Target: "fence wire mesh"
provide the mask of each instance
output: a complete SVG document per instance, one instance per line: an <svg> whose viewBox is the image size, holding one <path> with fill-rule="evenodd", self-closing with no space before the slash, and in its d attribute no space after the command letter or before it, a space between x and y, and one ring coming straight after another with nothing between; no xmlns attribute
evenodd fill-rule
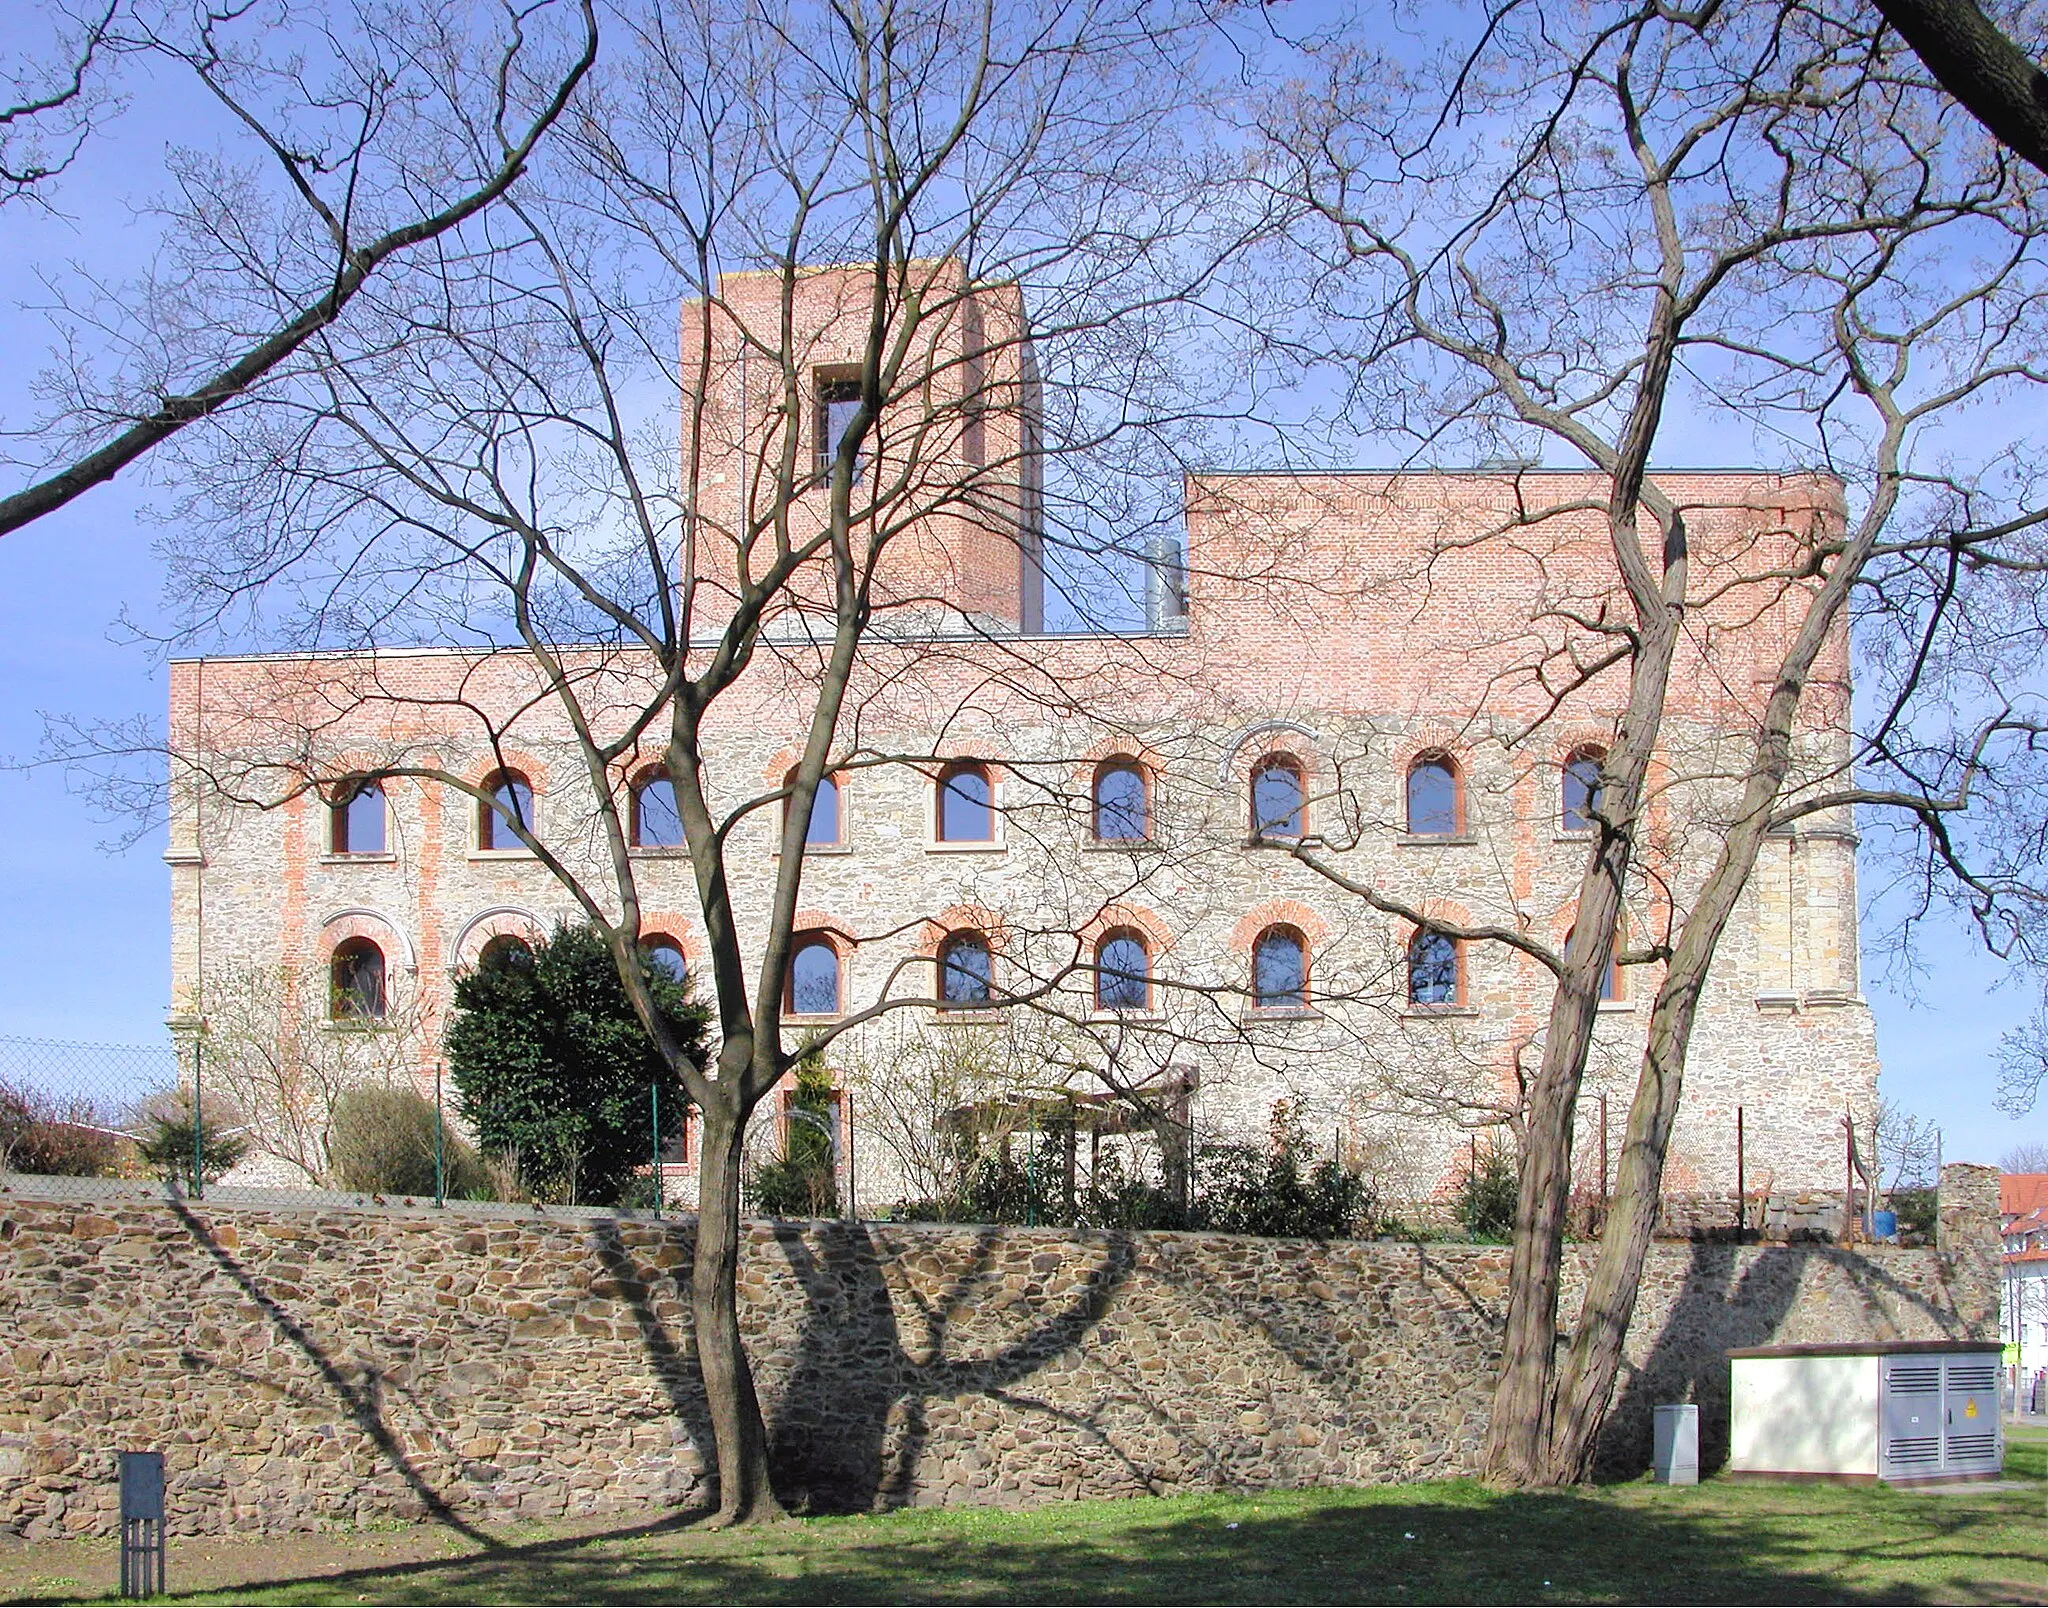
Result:
<svg viewBox="0 0 2048 1608"><path fill-rule="evenodd" d="M247 1204L362 1206L460 1201L467 1207L565 1211L578 1215L672 1211L694 1202L694 1170L681 1166L672 1108L658 1155L650 1131L664 1119L649 1101L643 1164L619 1200L577 1204L529 1197L512 1167L478 1153L465 1136L455 1091L433 1068L322 1079L270 1057L226 1058L199 1039L118 1045L0 1034L0 1189L58 1198L94 1199L146 1189ZM343 1155L336 1112L349 1095L358 1096L347 1124L350 1155Z"/></svg>

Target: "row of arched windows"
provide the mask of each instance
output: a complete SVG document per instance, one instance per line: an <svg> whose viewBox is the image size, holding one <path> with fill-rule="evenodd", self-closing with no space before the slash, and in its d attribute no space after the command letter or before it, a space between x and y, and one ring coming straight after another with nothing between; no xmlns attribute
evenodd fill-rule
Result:
<svg viewBox="0 0 2048 1608"><path fill-rule="evenodd" d="M337 943L329 959L329 1017L336 1021L374 1024L386 1019L388 1012L387 960L384 951L373 939L357 936ZM641 947L649 965L679 984L687 979L687 963L681 944L665 933L648 934ZM485 941L478 955L479 966L503 964L519 956L532 957L531 945L515 934L498 934Z"/></svg>
<svg viewBox="0 0 2048 1608"><path fill-rule="evenodd" d="M1467 830L1463 774L1450 754L1429 750L1411 762L1405 777L1405 831L1413 837L1458 837ZM1143 843L1151 838L1151 783L1145 768L1128 758L1116 758L1097 766L1091 786L1091 834L1098 843ZM946 766L936 778L934 836L941 843L984 844L996 841L995 789L988 765L966 760ZM1253 837L1292 839L1308 834L1308 795L1302 762L1290 754L1272 753L1255 763L1249 775L1250 826ZM514 770L488 776L476 808L476 843L484 851L517 849L534 822L534 791L529 779ZM387 847L385 793L377 780L344 782L329 810L330 849L334 854L383 855ZM685 840L673 781L658 766L642 773L631 786L628 831L634 847L680 848ZM1559 827L1570 834L1593 830L1600 807L1604 750L1585 744L1573 750L1562 766ZM828 775L819 782L806 832L806 844L816 847L840 846L845 840L839 779Z"/></svg>
<svg viewBox="0 0 2048 1608"><path fill-rule="evenodd" d="M1093 954L1094 1004L1101 1011L1147 1011L1153 1008L1153 958L1149 940L1138 929L1116 926L1099 937ZM1260 1011L1301 1010L1309 1005L1309 954L1303 935L1291 926L1274 924L1257 935L1251 949L1251 1004ZM337 1021L380 1022L387 1016L386 957L370 938L353 937L335 946L330 963L330 1016ZM833 1017L844 1011L842 950L826 933L798 934L789 968L783 1008L792 1015ZM949 933L936 950L938 1000L943 1009L971 1009L990 1005L995 999L994 951L989 938L978 930ZM1465 1004L1464 946L1445 932L1423 928L1412 937L1405 958L1407 1002L1426 1008ZM641 945L649 964L681 984L688 974L683 947L667 934L649 934ZM485 966L531 950L520 937L503 933L487 941L479 957ZM1603 974L1600 999L1614 1002L1622 997L1617 956Z"/></svg>
<svg viewBox="0 0 2048 1608"><path fill-rule="evenodd" d="M1467 829L1464 775L1453 756L1433 749L1420 754L1409 764L1404 781L1404 828L1408 837L1462 837ZM1250 789L1251 835L1279 840L1307 835L1307 789L1301 762L1290 754L1278 753L1265 756L1252 768ZM1606 753L1592 744L1574 748L1562 765L1558 825L1566 833L1587 833L1595 827L1602 793L1601 769Z"/></svg>
<svg viewBox="0 0 2048 1608"><path fill-rule="evenodd" d="M1149 939L1134 927L1114 927L1100 936L1093 949L1093 997L1096 1008L1105 1011L1147 1011L1153 1007L1153 958ZM1291 927L1273 926L1260 933L1252 948L1252 1001L1255 1008L1267 1010L1301 1009L1308 1004L1307 948L1301 934ZM986 933L971 929L949 933L936 950L937 997L942 1009L973 1009L990 1005L996 998L994 949ZM784 1008L797 1015L833 1015L842 1011L840 946L824 934L799 935L791 963Z"/></svg>

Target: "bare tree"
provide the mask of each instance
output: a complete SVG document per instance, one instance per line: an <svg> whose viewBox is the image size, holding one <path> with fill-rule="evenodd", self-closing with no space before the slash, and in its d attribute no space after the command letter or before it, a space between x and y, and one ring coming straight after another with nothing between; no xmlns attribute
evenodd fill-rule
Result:
<svg viewBox="0 0 2048 1608"><path fill-rule="evenodd" d="M2001 1157L2000 1166L2004 1173L2048 1173L2048 1143L2031 1141L2011 1148Z"/></svg>
<svg viewBox="0 0 2048 1608"><path fill-rule="evenodd" d="M426 1022L418 994L395 1001L373 1030L337 1028L331 1020L327 971L282 966L258 969L229 967L216 970L191 1004L206 1025L204 1079L240 1113L240 1136L254 1154L289 1169L295 1183L332 1187L329 1141L335 1104L350 1089L412 1085L411 1076L420 1061Z"/></svg>
<svg viewBox="0 0 2048 1608"><path fill-rule="evenodd" d="M1047 539L1099 545L1106 510L1141 511L1164 460L1145 449L1197 413L1164 358L1245 221L1208 233L1196 205L1207 175L1179 128L1204 33L1200 18L1123 0L1034 8L934 0L905 7L657 6L619 16L616 49L582 87L584 115L540 154L517 192L359 296L351 318L314 334L287 397L195 458L179 579L199 628L254 617L278 645L357 651L280 661L211 683L202 723L174 730L175 789L272 808L335 807L370 779L448 797L524 847L607 941L636 1009L701 1113L699 1212L691 1286L694 1341L716 1440L722 1522L775 1513L765 1434L735 1308L740 1171L750 1115L802 1055L891 1011L939 1005L932 957L905 957L857 1009L792 1028L810 829L822 788L854 775L937 783L947 762L988 751L1021 696L1056 716L1151 683L1141 654L1082 645L1060 661L1023 646ZM650 883L667 864L686 867L718 1042L712 1064L697 1066L670 1036L647 985ZM1087 966L1081 934L1142 868L1105 870L1110 886L991 934L1019 962L995 1007L1049 997ZM1068 809L1077 757L1055 741L1006 770L1004 816L1028 838L1031 799ZM546 823L515 807L486 775L535 750L551 757ZM790 734L767 782L717 764L745 734ZM445 649L427 659L378 649L409 641Z"/></svg>
<svg viewBox="0 0 2048 1608"><path fill-rule="evenodd" d="M1521 1178L1504 1356L1486 1455L1491 1476L1510 1483L1570 1482L1587 1472L1631 1317L1703 988L1720 939L1773 831L1873 804L1936 824L1964 804L1986 751L2027 746L2031 722L1994 713L1960 770L1898 768L1900 700L1912 697L1947 600L1922 584L1927 564L1982 562L2037 524L2039 504L1998 455L1934 440L1945 417L2032 390L2039 212L2034 178L1940 113L1938 96L1879 30L1773 6L1724 6L1693 13L1505 7L1489 13L1483 42L1418 76L1348 46L1324 54L1325 74L1275 136L1271 171L1327 228L1316 318L1302 345L1347 365L1353 417L1424 444L1530 456L1553 450L1588 470L1563 499L1521 475L1492 528L1456 532L1443 554L1491 542L1540 559L1551 527L1579 516L1598 521L1609 562L1604 583L1552 576L1497 650L1503 683L1526 692L1532 733L1588 706L1619 711L1600 761L1595 831L1562 947L1515 923L1451 923L1327 862L1323 868L1372 907L1468 941L1507 945L1556 980L1549 1019L1523 1095ZM1600 988L1635 876L1652 882L1663 914L1649 942L1622 947L1621 964L1660 969L1609 1216L1577 1320L1560 1348L1561 1249L1572 1183L1572 1139ZM1773 512L1674 494L1651 465L1681 410L1719 422L1739 457L1769 443L1791 477ZM1827 738L1845 729L1846 625L1855 600L1870 593L1915 625L1876 721L1855 746ZM1726 675L1714 653L1761 620L1777 646L1725 693L1718 729L1687 733L1672 715L1676 687ZM1689 855L1659 849L1659 819L1691 824ZM1463 133L1468 123L1525 131L1483 148Z"/></svg>
<svg viewBox="0 0 2048 1608"><path fill-rule="evenodd" d="M2048 73L1972 0L1876 0L1877 11L1899 32L1939 83L2003 144L2041 170L2048 171Z"/></svg>
<svg viewBox="0 0 2048 1608"><path fill-rule="evenodd" d="M113 0L101 10L81 16L60 8L50 19L53 36L25 54L31 59L6 71L7 88L0 109L0 205L40 199L39 192L73 163L97 120L106 114L110 100L96 81L112 42L110 37L120 10L120 0Z"/></svg>
<svg viewBox="0 0 2048 1608"><path fill-rule="evenodd" d="M597 56L595 0L556 0L501 6L492 26L481 13L332 9L318 27L260 5L194 14L115 3L78 26L69 73L42 90L16 85L16 105L0 113L0 200L47 193L51 180L74 162L113 92L88 87L88 73L109 58L171 68L236 130L242 145L218 156L186 151L173 156L168 259L140 284L116 285L79 273L56 282L62 361L43 378L44 416L13 433L32 442L32 455L15 459L27 481L0 499L0 536L17 530L109 480L194 423L250 401L397 256L443 238L505 197L565 111ZM556 40L555 11L568 26Z"/></svg>

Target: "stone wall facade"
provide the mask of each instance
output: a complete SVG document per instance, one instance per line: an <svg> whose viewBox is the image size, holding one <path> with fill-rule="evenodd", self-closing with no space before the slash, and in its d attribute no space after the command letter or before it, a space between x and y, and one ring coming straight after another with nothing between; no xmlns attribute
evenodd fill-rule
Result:
<svg viewBox="0 0 2048 1608"><path fill-rule="evenodd" d="M242 1533L435 1514L454 1524L690 1505L705 1501L708 1439L688 1336L689 1223L504 1207L294 1209L165 1199L132 1186L94 1185L95 1198L58 1199L18 1177L0 1195L0 1527L33 1540L113 1529L115 1451L156 1447L167 1453L174 1530ZM784 1492L818 1510L920 1503L1019 1504L1087 1496L1368 1483L1471 1473L1483 1437L1509 1253L1502 1247L1384 1241L1321 1244L1212 1235L763 1222L748 1229L740 1294ZM1643 1465L1654 1401L1699 1400L1709 1467L1726 1449L1727 1348L1771 1342L1993 1336L1997 1313L1996 1228L1971 1169L1949 1168L1942 1250L1660 1243L1649 1264L1603 1456L1616 1469ZM1570 1261L1575 1291L1590 1253Z"/></svg>
<svg viewBox="0 0 2048 1608"><path fill-rule="evenodd" d="M1384 916L1284 850L1246 843L1252 770L1284 756L1305 779L1304 846L1340 875L1437 917L1565 940L1592 838L1560 817L1562 765L1577 746L1611 740L1626 687L1608 671L1551 709L1554 643L1531 640L1530 608L1612 590L1599 523L1581 508L1543 520L1517 544L1462 543L1528 501L1569 507L1598 490L1582 476L1227 477L1201 483L1188 517L1196 573L1183 628L1136 637L961 633L876 641L861 658L841 745L845 753L968 757L991 767L996 823L986 844L937 840L934 763L853 764L839 774L840 840L805 853L798 923L838 952L841 1009L788 1020L789 1037L833 1032L841 1016L895 1000L899 1014L830 1047L831 1068L851 1087L867 1062L894 1069L902 1030L941 1048L1011 1032L936 1006L936 952L949 933L986 937L996 989L1044 998L1046 1043L1019 1051L1017 1085L1043 1092L1047 1065L1071 1066L1081 1094L1167 1074L1193 1074L1196 1140L1262 1140L1277 1100L1291 1101L1319 1142L1370 1160L1387 1199L1424 1202L1456 1189L1472 1131L1509 1115L1546 1026L1553 979L1541 964L1500 943L1464 944L1454 1001L1410 1002L1407 921ZM536 831L606 909L620 906L604 815L567 721L523 655L396 650L371 656L185 660L172 668L171 740L180 757L171 830L174 1012L195 1029L240 974L309 976L305 997L325 1009L325 971L339 943L369 941L383 953L394 1018L418 1023L414 1064L424 1079L437 1052L452 979L494 936L534 937L579 909L533 854L482 845L476 801L425 771L479 785L508 766L530 783ZM1864 1129L1877 1101L1873 1019L1859 992L1853 823L1824 813L1771 840L1720 944L1694 1034L1668 1179L1675 1191L1733 1187L1738 1111L1745 1113L1751 1188L1829 1188L1839 1179L1843 1112ZM1654 802L1626 908L1629 950L1655 939L1715 860L1759 686L1789 616L1722 574L1728 554L1779 554L1786 530L1825 516L1826 485L1752 473L1694 473L1659 480L1696 518L1715 593L1712 659L1690 646L1674 678ZM758 954L783 867L775 794L796 758L813 684L803 664L767 654L706 721L712 807L731 827L728 873L745 954ZM1595 1100L1607 1098L1618 1140L1662 967L1631 963L1599 1015L1588 1065L1581 1188L1596 1183ZM692 867L680 849L646 846L626 854L646 938L667 940L700 971L708 953ZM416 772L388 781L383 852L335 852L321 786L380 765ZM1846 752L1846 637L1817 674L1794 788L1836 774ZM1142 768L1149 787L1143 842L1097 842L1088 798L1095 766L1115 758ZM1116 930L1143 935L1152 979L1144 1008L1096 1009L1095 945ZM868 1205L931 1194L873 1124L854 1123L845 1150ZM1300 1008L1260 1009L1250 985L1254 945L1276 927L1304 943L1310 981ZM1409 833L1404 779L1422 755L1444 756L1458 771L1457 831ZM634 708L649 666L601 659L580 666ZM618 766L616 801L656 755Z"/></svg>

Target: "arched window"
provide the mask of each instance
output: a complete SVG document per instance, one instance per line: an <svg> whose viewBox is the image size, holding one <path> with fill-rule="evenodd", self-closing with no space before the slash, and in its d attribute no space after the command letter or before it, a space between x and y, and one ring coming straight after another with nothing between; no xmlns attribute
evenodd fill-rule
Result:
<svg viewBox="0 0 2048 1608"><path fill-rule="evenodd" d="M330 809L330 849L334 854L383 854L386 850L386 799L380 783L372 778L347 780L337 791L335 802Z"/></svg>
<svg viewBox="0 0 2048 1608"><path fill-rule="evenodd" d="M644 936L641 945L642 952L649 966L679 985L685 982L688 974L686 957L682 948L676 940L666 934L656 933Z"/></svg>
<svg viewBox="0 0 2048 1608"><path fill-rule="evenodd" d="M1149 953L1143 936L1128 929L1120 929L1104 936L1096 948L1096 1005L1102 1010L1145 1010L1150 1004L1150 976Z"/></svg>
<svg viewBox="0 0 2048 1608"><path fill-rule="evenodd" d="M840 788L834 776L826 775L820 778L807 824L805 838L806 846L837 846L843 843ZM795 772L785 778L785 786L794 787Z"/></svg>
<svg viewBox="0 0 2048 1608"><path fill-rule="evenodd" d="M842 1008L841 997L842 971L839 951L831 940L821 935L810 935L797 938L790 965L785 1007L791 1015L828 1016L839 1014Z"/></svg>
<svg viewBox="0 0 2048 1608"><path fill-rule="evenodd" d="M506 771L495 774L485 781L490 802L480 802L478 808L478 847L483 850L515 849L522 847L512 822L531 831L534 823L532 787L525 777L516 772Z"/></svg>
<svg viewBox="0 0 2048 1608"><path fill-rule="evenodd" d="M1291 927L1277 926L1266 929L1256 940L1253 947L1253 1005L1259 1009L1287 1009L1304 1007L1307 1002L1307 953L1302 936Z"/></svg>
<svg viewBox="0 0 2048 1608"><path fill-rule="evenodd" d="M674 785L666 770L657 768L644 773L633 785L631 807L631 843L641 847L680 847L684 842Z"/></svg>
<svg viewBox="0 0 2048 1608"><path fill-rule="evenodd" d="M1449 757L1438 752L1419 757L1409 768L1406 784L1406 830L1410 836L1456 836L1463 825L1458 770Z"/></svg>
<svg viewBox="0 0 2048 1608"><path fill-rule="evenodd" d="M1303 772L1298 762L1288 755L1268 755L1254 767L1251 777L1251 829L1253 837L1298 838L1305 832L1305 788Z"/></svg>
<svg viewBox="0 0 2048 1608"><path fill-rule="evenodd" d="M944 1006L969 1007L986 1005L990 1000L993 974L991 946L979 932L962 932L948 936L938 951L939 979L939 999Z"/></svg>
<svg viewBox="0 0 2048 1608"><path fill-rule="evenodd" d="M1142 770L1132 762L1119 760L1106 763L1096 770L1093 787L1093 835L1099 842L1140 842L1149 838L1149 805L1147 781Z"/></svg>
<svg viewBox="0 0 2048 1608"><path fill-rule="evenodd" d="M1561 780L1561 802L1560 827L1564 832L1587 832L1594 829L1602 801L1602 769L1605 753L1597 746L1585 745L1573 750L1564 763Z"/></svg>
<svg viewBox="0 0 2048 1608"><path fill-rule="evenodd" d="M386 963L383 951L367 938L350 938L336 946L330 962L330 1016L334 1021L382 1021L386 1013Z"/></svg>
<svg viewBox="0 0 2048 1608"><path fill-rule="evenodd" d="M1620 958L1622 935L1617 929L1614 944L1601 977L1598 999L1603 1003L1611 1003L1623 1001L1625 997ZM1565 941L1568 946L1576 928L1568 930Z"/></svg>
<svg viewBox="0 0 2048 1608"><path fill-rule="evenodd" d="M987 768L979 763L967 762L950 765L940 774L936 804L937 839L949 843L988 843L994 840L993 786Z"/></svg>
<svg viewBox="0 0 2048 1608"><path fill-rule="evenodd" d="M530 966L533 959L532 949L524 939L512 934L498 934L487 940L479 952L478 965L479 970L501 970L509 968Z"/></svg>
<svg viewBox="0 0 2048 1608"><path fill-rule="evenodd" d="M1408 1002L1419 1005L1456 1005L1462 1000L1462 973L1460 947L1449 935L1433 929L1422 929L1416 933L1407 950Z"/></svg>

